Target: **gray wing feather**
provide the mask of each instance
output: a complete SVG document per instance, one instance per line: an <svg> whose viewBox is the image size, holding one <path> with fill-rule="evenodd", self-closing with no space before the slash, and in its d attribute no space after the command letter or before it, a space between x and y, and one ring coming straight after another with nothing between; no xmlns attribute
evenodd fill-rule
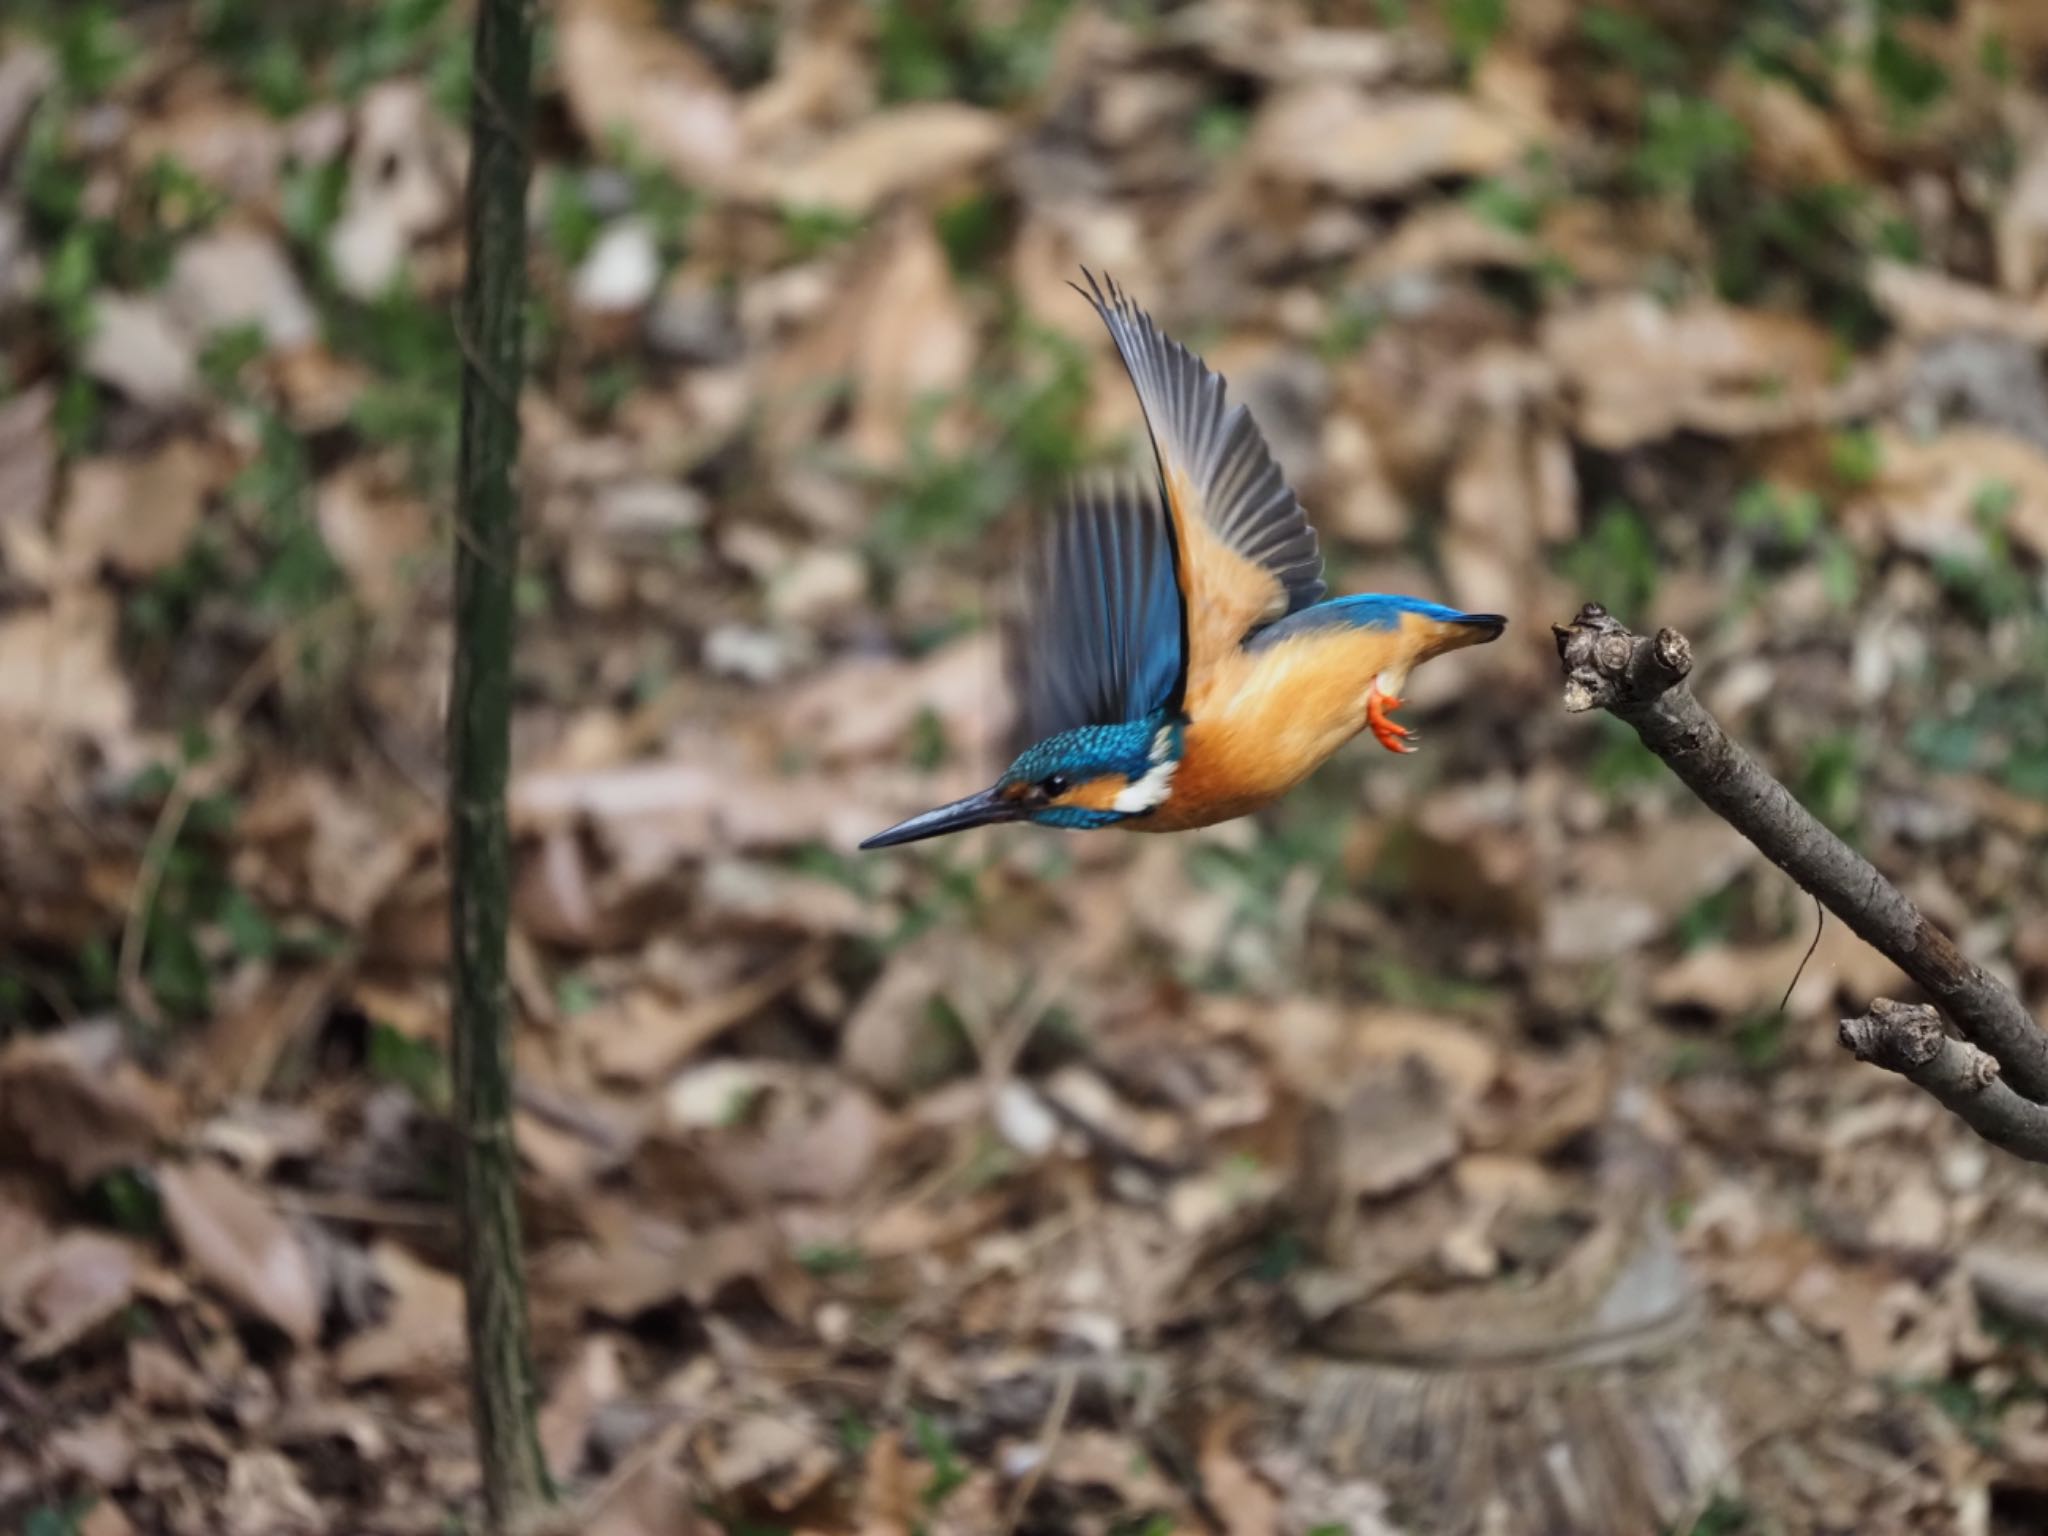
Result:
<svg viewBox="0 0 2048 1536"><path fill-rule="evenodd" d="M1327 590L1317 536L1246 405L1228 406L1224 381L1186 347L1166 336L1111 278L1100 282L1084 268L1089 287L1083 291L1106 325L1137 388L1160 465L1163 495L1166 465L1177 464L1201 494L1203 519L1226 547L1271 572L1282 583L1290 613L1321 600Z"/></svg>

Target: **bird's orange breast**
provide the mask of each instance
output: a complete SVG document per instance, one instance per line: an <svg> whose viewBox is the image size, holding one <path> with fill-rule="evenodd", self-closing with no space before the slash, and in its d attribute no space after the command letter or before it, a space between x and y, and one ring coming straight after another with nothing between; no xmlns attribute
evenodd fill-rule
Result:
<svg viewBox="0 0 2048 1536"><path fill-rule="evenodd" d="M1404 676L1415 657L1414 639L1400 630L1332 628L1316 630L1256 652L1238 652L1203 676L1190 678L1187 706L1190 721L1168 801L1132 826L1145 830L1170 831L1213 824L1250 813L1296 786L1364 727L1367 700L1383 671Z"/></svg>

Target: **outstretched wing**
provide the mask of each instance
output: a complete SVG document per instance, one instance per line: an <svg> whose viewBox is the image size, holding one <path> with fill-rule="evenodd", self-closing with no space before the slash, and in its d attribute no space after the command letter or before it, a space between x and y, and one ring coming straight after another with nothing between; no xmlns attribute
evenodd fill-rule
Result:
<svg viewBox="0 0 2048 1536"><path fill-rule="evenodd" d="M1256 628L1319 601L1326 592L1317 537L1246 406L1227 407L1224 381L1187 348L1165 336L1112 279L1101 283L1086 268L1087 296L1110 332L1138 394L1155 452L1161 488L1180 548L1180 577L1189 617L1189 663L1198 674L1235 648Z"/></svg>
<svg viewBox="0 0 2048 1536"><path fill-rule="evenodd" d="M1019 705L1020 746L1075 728L1141 719L1163 707L1178 709L1185 687L1185 613L1176 576L1176 551L1166 513L1149 487L1096 479L1077 486L1033 549L1025 570L1025 614L1013 631L1010 656Z"/></svg>

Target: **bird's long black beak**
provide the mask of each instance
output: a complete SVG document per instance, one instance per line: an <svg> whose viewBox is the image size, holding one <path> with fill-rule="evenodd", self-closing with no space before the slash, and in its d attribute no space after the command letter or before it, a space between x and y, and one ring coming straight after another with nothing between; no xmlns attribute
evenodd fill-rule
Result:
<svg viewBox="0 0 2048 1536"><path fill-rule="evenodd" d="M1019 820L1025 814L1022 806L1001 796L996 786L913 817L868 838L859 845L861 851L889 847L957 832L984 825Z"/></svg>

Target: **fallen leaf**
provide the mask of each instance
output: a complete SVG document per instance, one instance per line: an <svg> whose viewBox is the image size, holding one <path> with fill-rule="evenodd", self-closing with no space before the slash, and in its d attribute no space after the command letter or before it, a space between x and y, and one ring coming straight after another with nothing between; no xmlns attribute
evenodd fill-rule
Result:
<svg viewBox="0 0 2048 1536"><path fill-rule="evenodd" d="M560 1484L572 1481L580 1471L594 1413L625 1393L626 1381L620 1344L611 1334L599 1334L584 1340L574 1359L562 1370L538 1414L538 1434L550 1473Z"/></svg>
<svg viewBox="0 0 2048 1536"><path fill-rule="evenodd" d="M53 557L44 521L55 494L58 464L57 443L53 422L57 397L55 388L47 384L24 390L0 406L0 564L18 580L45 583Z"/></svg>
<svg viewBox="0 0 2048 1536"><path fill-rule="evenodd" d="M837 1470L838 1459L807 1414L791 1405L774 1412L752 1412L712 1427L708 1437L711 1443L700 1450L709 1486L726 1499L744 1493L761 1498L773 1509L785 1512L798 1504Z"/></svg>
<svg viewBox="0 0 2048 1536"><path fill-rule="evenodd" d="M363 299L379 298L397 277L414 243L445 226L457 213L464 146L418 79L395 79L370 86L358 107L355 139L342 211L328 238L327 250L338 283L352 296Z"/></svg>
<svg viewBox="0 0 2048 1536"><path fill-rule="evenodd" d="M165 1343L156 1339L144 1337L128 1340L128 1383L137 1400L150 1407L181 1412L198 1411L210 1400L211 1392L199 1374Z"/></svg>
<svg viewBox="0 0 2048 1536"><path fill-rule="evenodd" d="M1247 1416L1242 1410L1219 1414L1203 1429L1197 1467L1205 1496L1221 1520L1226 1536L1277 1536L1281 1528L1281 1502L1271 1485L1238 1457L1230 1444L1234 1433Z"/></svg>
<svg viewBox="0 0 2048 1536"><path fill-rule="evenodd" d="M110 1489L127 1484L137 1454L133 1436L117 1416L109 1414L65 1426L50 1434L45 1445L50 1458L66 1471L99 1488Z"/></svg>
<svg viewBox="0 0 2048 1536"><path fill-rule="evenodd" d="M1684 427L1731 436L1784 428L1830 416L1848 388L1832 386L1836 343L1826 330L1800 316L1739 309L1701 300L1670 310L1647 295L1626 292L1547 313L1541 328L1543 349L1576 396L1576 429L1591 444L1611 451L1662 438Z"/></svg>
<svg viewBox="0 0 2048 1536"><path fill-rule="evenodd" d="M583 1536L705 1536L709 1529L699 1517L697 1492L676 1463L690 1432L685 1424L673 1424L637 1451L618 1469L580 1515L578 1528Z"/></svg>
<svg viewBox="0 0 2048 1536"><path fill-rule="evenodd" d="M1443 1088L1429 1067L1418 1057L1404 1054L1355 1077L1335 1115L1335 1179L1346 1198L1378 1199L1413 1186L1452 1161L1460 1147L1460 1136L1446 1104Z"/></svg>
<svg viewBox="0 0 2048 1536"><path fill-rule="evenodd" d="M187 332L203 340L225 331L252 326L272 350L294 349L315 339L320 329L317 313L279 243L261 230L231 226L183 241L174 258L165 293L172 314Z"/></svg>
<svg viewBox="0 0 2048 1536"><path fill-rule="evenodd" d="M1870 493L1885 531L1898 546L1924 556L1983 560L1987 557L1980 511L1987 496L1995 496L2003 506L2000 522L2014 542L2037 559L2048 558L2048 452L2009 432L1957 426L1926 440L1888 429L1878 434L1879 480Z"/></svg>
<svg viewBox="0 0 2048 1536"><path fill-rule="evenodd" d="M299 1345L311 1344L319 1335L322 1310L321 1287L309 1254L287 1222L256 1189L216 1162L161 1165L157 1177L170 1230L192 1265L212 1284L247 1312L271 1322Z"/></svg>
<svg viewBox="0 0 2048 1536"><path fill-rule="evenodd" d="M381 1242L371 1251L377 1272L390 1294L388 1309L381 1321L344 1340L332 1356L336 1378L351 1386L375 1380L429 1383L460 1367L466 1351L463 1289L458 1279L423 1264L394 1242Z"/></svg>
<svg viewBox="0 0 2048 1536"><path fill-rule="evenodd" d="M1917 339L1932 339L1962 333L1984 332L2027 340L2037 347L2048 342L2048 302L2022 303L2005 294L1969 282L1935 268L1911 265L1890 258L1872 261L1868 278L1871 295L1903 333Z"/></svg>
<svg viewBox="0 0 2048 1536"><path fill-rule="evenodd" d="M119 1505L109 1498L102 1498L76 1522L77 1536L134 1536L134 1527Z"/></svg>
<svg viewBox="0 0 2048 1536"><path fill-rule="evenodd" d="M26 1364L60 1353L121 1313L133 1299L141 1268L133 1244L95 1232L72 1231L33 1251L0 1256L0 1322L17 1340L14 1359Z"/></svg>
<svg viewBox="0 0 2048 1536"><path fill-rule="evenodd" d="M2036 134L2032 150L2025 155L1993 217L1993 238L1998 279L2006 292L2029 299L2042 295L2048 275L2048 134Z"/></svg>
<svg viewBox="0 0 2048 1536"><path fill-rule="evenodd" d="M690 1230L634 1212L606 1206L590 1217L596 1234L591 1242L564 1246L544 1258L535 1275L535 1295L581 1308L602 1317L627 1323L680 1297L699 1309L709 1307L726 1287L741 1279L766 1279L783 1259L785 1246L771 1225L758 1220L746 1220Z"/></svg>
<svg viewBox="0 0 2048 1536"><path fill-rule="evenodd" d="M187 332L174 320L164 300L103 291L92 299L93 329L85 345L81 361L86 373L144 407L163 411L187 402L198 393L200 382L196 347Z"/></svg>
<svg viewBox="0 0 2048 1536"><path fill-rule="evenodd" d="M761 1126L734 1127L709 1141L705 1155L725 1183L748 1205L761 1200L793 1199L829 1202L844 1200L862 1185L880 1152L887 1129L887 1118L869 1094L844 1084L831 1090L824 1103L813 1110L796 1094L772 1094Z"/></svg>
<svg viewBox="0 0 2048 1536"><path fill-rule="evenodd" d="M824 962L824 951L806 947L757 977L701 999L680 1003L662 991L640 988L578 1015L575 1032L588 1041L593 1065L607 1078L644 1083L665 1079L722 1034L750 1018Z"/></svg>
<svg viewBox="0 0 2048 1536"><path fill-rule="evenodd" d="M227 1485L221 1501L220 1514L224 1536L322 1536L331 1528L319 1505L304 1486L292 1461L274 1450L244 1450L230 1457L227 1472Z"/></svg>
<svg viewBox="0 0 2048 1536"><path fill-rule="evenodd" d="M79 1025L53 1034L18 1036L0 1050L0 1145L59 1170L73 1189L82 1188L115 1168L148 1162L158 1145L171 1135L180 1110L175 1094L164 1085L146 1076L127 1058L119 1025Z"/></svg>
<svg viewBox="0 0 2048 1536"><path fill-rule="evenodd" d="M566 0L556 19L556 47L564 90L572 116L587 143L602 150L621 140L687 185L721 187L732 179L745 147L733 94L708 61L663 22L648 0Z"/></svg>
<svg viewBox="0 0 2048 1536"><path fill-rule="evenodd" d="M179 562L200 525L206 495L214 483L214 459L194 440L179 436L145 459L91 459L73 464L59 521L59 546L65 575L72 580L89 580L103 564L130 577L150 576Z"/></svg>
<svg viewBox="0 0 2048 1536"><path fill-rule="evenodd" d="M1000 643L993 634L979 633L948 643L915 660L857 657L824 669L815 680L793 687L779 712L784 728L829 762L878 757L893 752L927 713L937 723L951 752L969 760L983 760L1009 730L1012 708L1004 677Z"/></svg>
<svg viewBox="0 0 2048 1536"><path fill-rule="evenodd" d="M358 598L372 611L389 614L399 609L416 587L420 570L431 550L430 516L425 505L412 495L386 486L376 468L359 464L345 468L321 482L314 507L322 541L347 576Z"/></svg>
<svg viewBox="0 0 2048 1536"><path fill-rule="evenodd" d="M1450 93L1377 97L1335 81L1318 81L1275 93L1261 108L1254 123L1248 151L1254 164L1271 174L1314 183L1350 196L1387 196L1443 176L1486 176L1509 168L1530 146L1510 124L1469 97Z"/></svg>
<svg viewBox="0 0 2048 1536"><path fill-rule="evenodd" d="M1007 137L1002 119L990 112L957 101L908 104L871 114L809 149L753 167L749 182L756 195L781 206L828 210L856 217L871 214L896 196L975 171L998 153Z"/></svg>
<svg viewBox="0 0 2048 1536"><path fill-rule="evenodd" d="M846 300L857 310L859 328L851 366L856 388L853 418L847 433L847 447L861 462L883 470L898 467L910 451L913 423L932 402L949 400L968 380L976 352L976 332L928 215L907 209L891 223L873 259L875 278ZM922 422L934 453L956 453L965 445L965 420L955 411L942 411L935 419Z"/></svg>

